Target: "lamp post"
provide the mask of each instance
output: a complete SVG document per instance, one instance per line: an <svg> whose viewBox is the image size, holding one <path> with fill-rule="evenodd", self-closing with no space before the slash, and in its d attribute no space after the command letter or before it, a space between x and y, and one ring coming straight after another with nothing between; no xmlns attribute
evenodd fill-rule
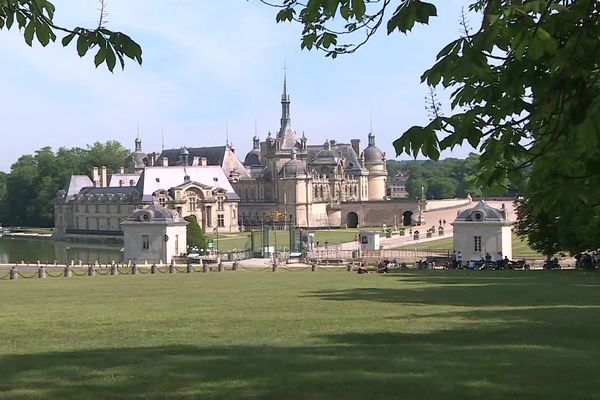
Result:
<svg viewBox="0 0 600 400"><path fill-rule="evenodd" d="M216 251L218 257L219 251L219 232L217 227L216 226L213 230L213 231L216 235Z"/></svg>

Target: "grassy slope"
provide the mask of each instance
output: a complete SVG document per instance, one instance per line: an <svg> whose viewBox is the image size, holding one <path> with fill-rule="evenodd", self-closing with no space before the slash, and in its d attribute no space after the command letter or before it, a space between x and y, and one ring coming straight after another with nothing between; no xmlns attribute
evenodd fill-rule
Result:
<svg viewBox="0 0 600 400"><path fill-rule="evenodd" d="M600 399L600 383L594 376L600 368L600 296L600 275L565 271L495 272L427 271L396 275L357 275L352 272L252 272L106 277L0 282L0 338L0 399L205 399L230 398L319 399Z"/></svg>
<svg viewBox="0 0 600 400"><path fill-rule="evenodd" d="M527 242L516 236L513 236L512 245L514 259L522 257L544 257L533 250L528 246ZM452 250L453 246L453 238L450 237L426 242L418 243L416 247L420 250ZM416 245L412 244L413 245L400 246L399 249L405 249L414 250Z"/></svg>

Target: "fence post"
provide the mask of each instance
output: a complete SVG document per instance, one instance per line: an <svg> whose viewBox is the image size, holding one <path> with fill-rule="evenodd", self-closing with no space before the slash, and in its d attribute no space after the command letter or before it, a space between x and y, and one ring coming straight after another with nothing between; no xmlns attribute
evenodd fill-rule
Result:
<svg viewBox="0 0 600 400"><path fill-rule="evenodd" d="M237 271L238 269L238 267L239 265L237 260L236 259L233 263L232 268L233 271Z"/></svg>
<svg viewBox="0 0 600 400"><path fill-rule="evenodd" d="M186 269L186 273L191 273L193 271L191 263L187 263Z"/></svg>
<svg viewBox="0 0 600 400"><path fill-rule="evenodd" d="M276 272L277 270L278 265L277 264L275 261L272 266L272 272Z"/></svg>
<svg viewBox="0 0 600 400"><path fill-rule="evenodd" d="M311 270L312 272L316 272L318 268L317 264L315 263L314 262L311 266Z"/></svg>
<svg viewBox="0 0 600 400"><path fill-rule="evenodd" d="M208 271L208 266L207 264L203 264L203 268L202 269L203 273L207 273Z"/></svg>
<svg viewBox="0 0 600 400"><path fill-rule="evenodd" d="M172 261L170 265L169 266L169 273L171 274L175 274L176 272L175 265L173 261Z"/></svg>
<svg viewBox="0 0 600 400"><path fill-rule="evenodd" d="M152 264L150 269L150 273L153 274L157 273L156 272L156 268L157 270L156 264Z"/></svg>
<svg viewBox="0 0 600 400"><path fill-rule="evenodd" d="M353 266L350 262L347 267L347 271L350 272L352 272L353 268Z"/></svg>
<svg viewBox="0 0 600 400"><path fill-rule="evenodd" d="M222 262L223 261L219 260L218 267L218 272L222 272L224 271L224 267Z"/></svg>
<svg viewBox="0 0 600 400"><path fill-rule="evenodd" d="M116 265L114 264L110 266L110 274L114 276L118 275L118 270Z"/></svg>
<svg viewBox="0 0 600 400"><path fill-rule="evenodd" d="M43 266L41 266L38 271L38 278L47 278L46 268Z"/></svg>
<svg viewBox="0 0 600 400"><path fill-rule="evenodd" d="M72 278L72 271L70 266L66 266L64 269L64 277L70 278L71 276Z"/></svg>
<svg viewBox="0 0 600 400"><path fill-rule="evenodd" d="M88 268L88 276L94 276L96 275L96 271L93 265L89 265Z"/></svg>
<svg viewBox="0 0 600 400"><path fill-rule="evenodd" d="M132 275L137 275L139 271L138 272L138 268L136 264L134 262L131 267L132 269Z"/></svg>
<svg viewBox="0 0 600 400"><path fill-rule="evenodd" d="M10 271L10 280L17 280L18 278L18 272L15 266L13 266Z"/></svg>

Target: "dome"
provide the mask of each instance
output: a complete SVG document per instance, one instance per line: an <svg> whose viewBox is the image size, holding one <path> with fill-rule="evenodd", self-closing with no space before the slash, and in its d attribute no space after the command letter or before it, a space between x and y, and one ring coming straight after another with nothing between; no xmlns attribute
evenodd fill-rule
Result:
<svg viewBox="0 0 600 400"><path fill-rule="evenodd" d="M171 223L176 223L181 221L178 214L176 211L168 209L158 204L153 204L143 209L135 211L127 217L126 221L131 222L141 222L164 223L164 224Z"/></svg>
<svg viewBox="0 0 600 400"><path fill-rule="evenodd" d="M296 159L291 159L284 164L279 174L280 176L283 175L285 176L306 175L307 171L305 163L303 161Z"/></svg>
<svg viewBox="0 0 600 400"><path fill-rule="evenodd" d="M374 145L370 145L364 150L364 154L365 162L370 163L379 163L384 164L384 155L382 151L376 146Z"/></svg>
<svg viewBox="0 0 600 400"><path fill-rule="evenodd" d="M261 164L260 159L260 150L254 149L247 153L247 154L244 161L244 165L248 166L259 165Z"/></svg>
<svg viewBox="0 0 600 400"><path fill-rule="evenodd" d="M503 222L507 221L507 215L505 209L497 209L490 206L482 200L478 204L471 208L463 211L459 212L455 221L483 222Z"/></svg>

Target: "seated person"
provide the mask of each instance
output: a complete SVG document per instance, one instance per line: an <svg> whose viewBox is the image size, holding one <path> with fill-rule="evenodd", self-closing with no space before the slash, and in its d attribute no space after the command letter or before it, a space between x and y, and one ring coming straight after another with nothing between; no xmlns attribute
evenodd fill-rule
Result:
<svg viewBox="0 0 600 400"><path fill-rule="evenodd" d="M365 266L362 265L358 267L357 272L359 274L369 274L369 272Z"/></svg>

